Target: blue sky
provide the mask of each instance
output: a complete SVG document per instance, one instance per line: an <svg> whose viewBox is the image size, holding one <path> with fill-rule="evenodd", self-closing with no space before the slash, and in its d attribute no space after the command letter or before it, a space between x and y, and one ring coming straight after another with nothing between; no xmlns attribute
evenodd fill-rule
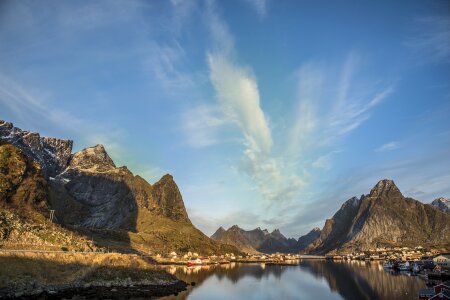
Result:
<svg viewBox="0 0 450 300"><path fill-rule="evenodd" d="M265 0L189 1L165 1L2 1L0 5L0 118L10 121L21 128L40 132L44 135L74 139L75 151L101 142L118 165L124 165L153 183L166 173L172 173L180 188L191 219L205 233L212 234L219 225L226 227L237 224L246 229L258 227L279 228L288 236L298 237L316 226L321 227L347 198L369 192L379 179L392 178L405 194L427 203L437 197L450 195L450 1L277 1Z"/></svg>

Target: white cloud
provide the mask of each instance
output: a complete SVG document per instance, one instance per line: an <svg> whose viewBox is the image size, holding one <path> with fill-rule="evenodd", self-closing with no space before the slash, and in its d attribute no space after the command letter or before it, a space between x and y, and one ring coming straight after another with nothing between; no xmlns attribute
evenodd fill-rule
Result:
<svg viewBox="0 0 450 300"><path fill-rule="evenodd" d="M397 149L400 147L398 143L394 141L382 145L375 149L374 151L377 152L389 151Z"/></svg>
<svg viewBox="0 0 450 300"><path fill-rule="evenodd" d="M261 107L259 90L256 79L249 68L238 64L235 58L236 54L233 37L230 33L226 24L219 16L216 10L215 3L211 1L208 6L207 15L208 24L214 43L214 50L206 54L210 73L210 80L216 93L216 97L225 116L232 122L237 125L244 137L244 155L239 169L251 177L264 197L270 200L288 200L292 198L303 183L299 177L282 169L283 159L272 157L273 138L268 119Z"/></svg>
<svg viewBox="0 0 450 300"><path fill-rule="evenodd" d="M249 154L253 156L265 156L269 154L273 143L267 119L263 111L260 106L260 100L258 88L255 80L247 70L231 62L225 57L219 54L208 54L208 62L210 70L210 78L217 94L217 97L226 116L238 125L245 137Z"/></svg>

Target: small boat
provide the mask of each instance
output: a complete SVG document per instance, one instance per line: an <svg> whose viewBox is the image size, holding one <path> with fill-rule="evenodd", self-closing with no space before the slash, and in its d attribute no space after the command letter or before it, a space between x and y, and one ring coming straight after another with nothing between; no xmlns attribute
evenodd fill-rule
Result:
<svg viewBox="0 0 450 300"><path fill-rule="evenodd" d="M188 267L193 266L198 266L203 264L202 260L198 258L194 260L189 260L187 263L187 265Z"/></svg>

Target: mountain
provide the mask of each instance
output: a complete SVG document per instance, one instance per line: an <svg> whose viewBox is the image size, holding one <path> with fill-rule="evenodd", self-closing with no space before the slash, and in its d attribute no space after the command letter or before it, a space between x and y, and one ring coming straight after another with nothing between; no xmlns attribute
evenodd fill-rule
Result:
<svg viewBox="0 0 450 300"><path fill-rule="evenodd" d="M8 151L12 151L27 162L24 167L11 165L18 168L16 177L12 176L6 167L0 166L0 203L18 202L32 202L39 206L44 206L55 211L56 221L65 227L80 234L88 236L95 241L98 246L110 247L123 251L133 251L137 249L148 252L182 252L193 251L207 254L211 253L238 252L236 248L213 241L196 228L190 221L180 192L172 176L167 174L153 185L133 173L124 166L118 168L102 145L89 147L72 154L73 141L42 137L37 133L22 130L5 121L0 121L0 139ZM24 192L20 185L26 185L28 192ZM40 187L32 190L33 185Z"/></svg>
<svg viewBox="0 0 450 300"><path fill-rule="evenodd" d="M450 213L450 200L447 198L440 197L432 201L430 205L441 211L446 213Z"/></svg>
<svg viewBox="0 0 450 300"><path fill-rule="evenodd" d="M320 228L316 227L317 228L314 228L309 232L305 235L300 237L298 240L296 245L295 248L296 251L292 251L295 252L301 252L305 250L308 246L320 236L321 232Z"/></svg>
<svg viewBox="0 0 450 300"><path fill-rule="evenodd" d="M48 218L50 213L47 201L49 188L38 163L25 155L16 147L10 144L0 141L0 243L1 247L14 248L18 246L28 249L38 248L42 248L59 250L63 249L70 250L82 250L95 249L94 245L79 235L71 232L58 225L48 221Z"/></svg>
<svg viewBox="0 0 450 300"><path fill-rule="evenodd" d="M284 253L297 253L305 249L311 242L317 238L320 233L320 229L316 228L304 236L301 237L297 240L291 238L287 238L281 233L279 229L276 229L270 233L265 229L263 230L259 227L255 229L247 231L236 225L234 225L227 230L221 227L210 237L213 239L228 244L233 245L240 249L241 251L249 253L273 253L277 252Z"/></svg>
<svg viewBox="0 0 450 300"><path fill-rule="evenodd" d="M424 246L441 247L450 249L450 215L442 212L429 205L410 198L405 198L392 180L380 180L368 195L358 198L354 197L346 201L331 219L326 220L325 224L318 238L308 246L306 250L312 253L322 254L332 252L349 252L384 246Z"/></svg>
<svg viewBox="0 0 450 300"><path fill-rule="evenodd" d="M43 175L47 178L49 177L53 177L63 171L66 167L71 156L73 141L61 139L45 137L41 137L39 133L24 131L16 127L14 127L12 123L0 120L0 140L13 144L17 147L26 155L31 158L41 166Z"/></svg>

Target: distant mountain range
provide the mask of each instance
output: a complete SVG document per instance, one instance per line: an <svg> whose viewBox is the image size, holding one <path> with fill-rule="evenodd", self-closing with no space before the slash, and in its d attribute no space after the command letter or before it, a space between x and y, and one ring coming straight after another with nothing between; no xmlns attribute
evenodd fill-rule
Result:
<svg viewBox="0 0 450 300"><path fill-rule="evenodd" d="M222 226L210 237L213 239L228 244L233 245L240 249L241 251L249 253L272 253L279 252L284 253L288 252L290 253L303 251L312 241L318 238L320 234L320 228L315 228L308 233L297 240L292 238L287 238L277 229L270 233L266 229L262 230L259 227L249 231L242 229L239 226L235 225L226 230Z"/></svg>
<svg viewBox="0 0 450 300"><path fill-rule="evenodd" d="M251 231L242 230L236 225L225 231L222 227L211 238L236 246L245 252L262 252L266 253L281 252L304 252L314 254L320 254L340 252L350 252L385 246L427 246L450 249L450 223L449 200L444 198L435 199L431 204L424 204L411 198L405 198L392 180L380 180L368 195L363 195L359 198L354 197L346 201L331 219L327 219L322 230L316 228L297 240L285 238L278 230L275 234L262 231L258 228Z"/></svg>
<svg viewBox="0 0 450 300"><path fill-rule="evenodd" d="M50 214L50 210L54 210L55 221L64 227L94 240L97 245L127 251L143 250L149 252L185 252L192 251L206 254L211 253L240 252L234 246L224 245L209 238L193 226L186 211L181 194L172 176L167 173L153 186L141 177L133 174L125 167L117 167L102 145L87 148L72 154L73 141L45 137L41 137L39 133L24 131L15 127L10 122L0 121L0 231L13 233L16 228L2 219L12 214L21 218L25 217L24 210L32 211L48 218ZM39 218L34 217L33 222L38 222ZM45 219L39 219L44 223ZM3 240L7 241L6 235Z"/></svg>

